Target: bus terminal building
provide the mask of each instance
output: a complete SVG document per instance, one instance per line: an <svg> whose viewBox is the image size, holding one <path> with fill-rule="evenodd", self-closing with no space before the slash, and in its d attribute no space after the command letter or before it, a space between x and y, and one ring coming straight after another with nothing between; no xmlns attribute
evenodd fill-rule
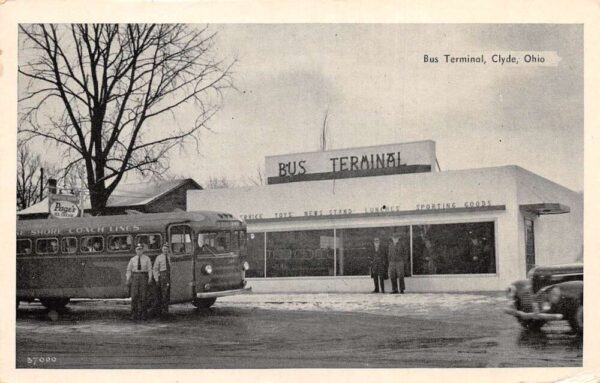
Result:
<svg viewBox="0 0 600 383"><path fill-rule="evenodd" d="M410 259L406 266L408 292L504 290L513 280L522 279L532 266L574 262L583 260L583 195L517 166L438 171L434 141L406 143L266 157L267 185L225 189L187 191L187 210L228 211L246 220L248 232L249 283L255 292L366 292L373 288L369 273L368 248L375 236L386 242L396 232L410 250Z"/></svg>

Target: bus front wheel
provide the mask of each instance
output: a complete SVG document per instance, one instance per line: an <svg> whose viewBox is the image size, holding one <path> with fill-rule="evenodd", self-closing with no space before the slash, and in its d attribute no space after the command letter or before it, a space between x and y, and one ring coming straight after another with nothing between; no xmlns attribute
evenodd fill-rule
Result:
<svg viewBox="0 0 600 383"><path fill-rule="evenodd" d="M195 307L200 309L203 308L208 308L210 307L216 302L217 298L207 298L199 299L201 298L197 298L192 301L192 303Z"/></svg>
<svg viewBox="0 0 600 383"><path fill-rule="evenodd" d="M64 309L66 305L70 302L70 298L41 298L40 301L42 305L51 310L59 310Z"/></svg>

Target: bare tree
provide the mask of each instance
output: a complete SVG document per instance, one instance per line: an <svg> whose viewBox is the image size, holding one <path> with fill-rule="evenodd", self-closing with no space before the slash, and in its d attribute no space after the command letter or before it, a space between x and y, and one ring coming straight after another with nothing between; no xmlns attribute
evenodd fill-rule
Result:
<svg viewBox="0 0 600 383"><path fill-rule="evenodd" d="M256 186L265 185L266 183L264 172L260 165L257 165L256 169L256 173L255 176L248 176L248 181L249 179L250 183Z"/></svg>
<svg viewBox="0 0 600 383"><path fill-rule="evenodd" d="M20 25L22 56L27 59L18 68L26 83L19 102L21 122L20 133L30 137L39 137L55 143L64 150L66 175L73 166L83 166L93 214L101 213L110 196L126 173L133 170L151 174L164 172L169 167L168 154L171 149L182 145L191 140L197 144L200 132L222 104L222 90L232 86L230 73L233 62L225 63L214 58L215 35L207 29L177 24L77 25ZM182 112L192 107L193 111L188 122L179 123ZM173 124L166 126L157 116L172 116Z"/></svg>
<svg viewBox="0 0 600 383"><path fill-rule="evenodd" d="M46 171L46 179L56 177L57 172L55 167L43 162L40 155L33 153L24 141L17 142L17 190L16 194L17 204L17 210L22 210L42 200L45 196L45 186L41 176L42 168Z"/></svg>

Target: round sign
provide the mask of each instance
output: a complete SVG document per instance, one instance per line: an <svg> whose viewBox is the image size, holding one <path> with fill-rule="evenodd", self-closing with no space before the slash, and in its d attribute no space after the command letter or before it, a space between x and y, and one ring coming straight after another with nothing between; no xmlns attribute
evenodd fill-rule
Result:
<svg viewBox="0 0 600 383"><path fill-rule="evenodd" d="M50 206L50 214L55 217L60 218L70 218L79 216L79 209L78 205L72 202L68 201L54 201Z"/></svg>

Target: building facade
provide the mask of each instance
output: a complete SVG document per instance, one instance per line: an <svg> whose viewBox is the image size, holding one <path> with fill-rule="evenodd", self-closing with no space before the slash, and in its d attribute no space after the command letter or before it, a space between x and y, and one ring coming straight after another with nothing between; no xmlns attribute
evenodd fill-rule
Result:
<svg viewBox="0 0 600 383"><path fill-rule="evenodd" d="M203 189L194 179L176 179L132 184L122 184L117 187L109 199L103 215L120 215L132 211L142 213L168 212L178 210L187 211L187 191ZM17 219L44 219L50 216L51 196L17 213ZM85 214L89 212L91 207L90 200L85 198L81 207ZM53 196L64 199L64 195L58 194Z"/></svg>
<svg viewBox="0 0 600 383"><path fill-rule="evenodd" d="M407 291L470 291L501 290L514 280L523 278L533 265L567 263L582 259L583 228L583 206L582 195L516 166L508 166L450 171L435 171L435 145L430 141L390 146L348 149L340 151L305 153L267 158L268 185L230 189L188 191L188 210L201 209L228 211L246 220L249 234L248 257L252 268L247 274L255 292L350 292L369 291L372 287L369 275L368 247L375 236L385 242L397 232L410 250L410 261L406 264ZM311 167L316 159L326 165Z"/></svg>

